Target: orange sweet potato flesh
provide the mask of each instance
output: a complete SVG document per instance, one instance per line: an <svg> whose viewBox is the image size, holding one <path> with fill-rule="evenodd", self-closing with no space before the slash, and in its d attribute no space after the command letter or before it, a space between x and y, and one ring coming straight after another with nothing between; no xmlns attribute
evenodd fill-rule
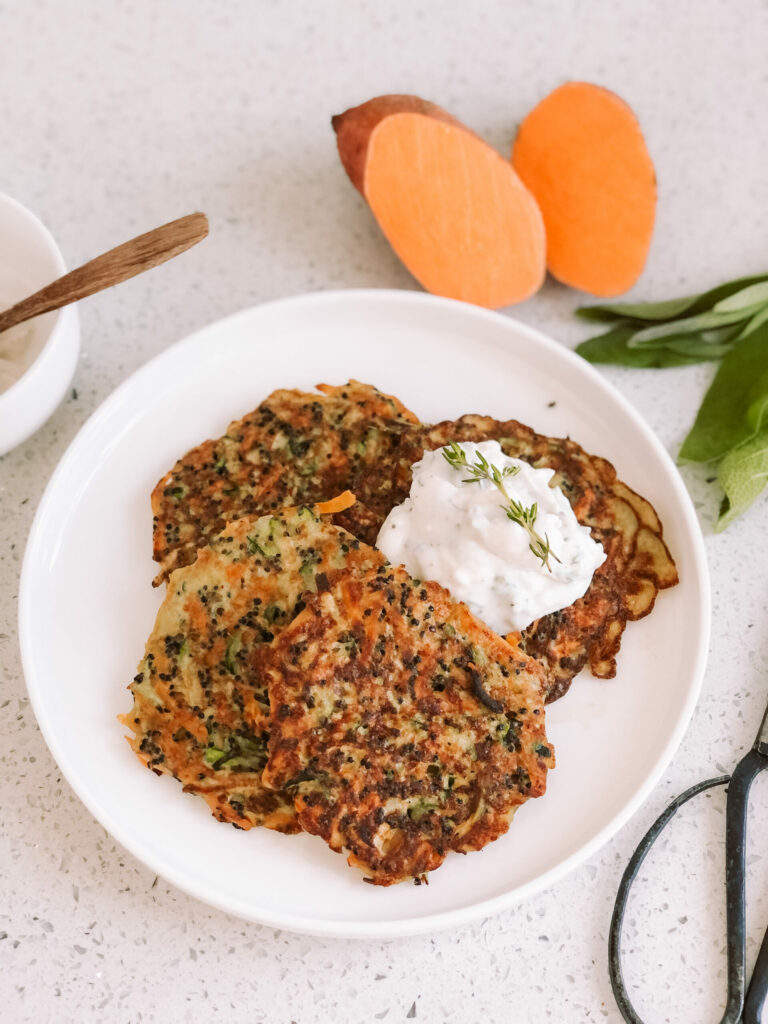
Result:
<svg viewBox="0 0 768 1024"><path fill-rule="evenodd" d="M640 276L646 261L654 224L656 201L656 182L654 168L637 119L627 104L616 94L588 82L569 82L553 91L533 109L523 121L513 147L512 162L517 173L536 198L544 219L547 236L547 263L550 273L562 282L597 296L612 297L627 291Z"/></svg>
<svg viewBox="0 0 768 1024"><path fill-rule="evenodd" d="M443 110L416 97L379 97L334 119L341 159L353 183L358 187L395 252L422 286L432 293L495 309L530 298L542 284L546 270L546 246L543 221L536 203L508 162L476 135Z"/></svg>

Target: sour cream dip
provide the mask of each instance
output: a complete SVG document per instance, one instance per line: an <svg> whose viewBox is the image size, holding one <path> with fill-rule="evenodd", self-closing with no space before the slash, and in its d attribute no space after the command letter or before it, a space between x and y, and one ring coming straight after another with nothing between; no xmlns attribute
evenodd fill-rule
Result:
<svg viewBox="0 0 768 1024"><path fill-rule="evenodd" d="M602 546L591 538L589 527L580 525L560 487L552 486L553 469L535 469L526 462L506 456L496 440L477 443L464 442L456 446L464 453L468 466L477 465L480 455L491 469L495 466L508 496L527 510L536 505L533 528L540 538L546 538L551 554L546 563L531 550L532 538L527 529L507 516L505 496L491 479L467 480L473 476L471 470L449 464L442 448L428 453L413 468L413 480L409 497L391 511L378 534L377 545L392 564L403 564L411 576L443 584L457 600L464 601L475 615L500 634L521 630L540 617L570 605L587 591L594 573L606 558Z"/></svg>

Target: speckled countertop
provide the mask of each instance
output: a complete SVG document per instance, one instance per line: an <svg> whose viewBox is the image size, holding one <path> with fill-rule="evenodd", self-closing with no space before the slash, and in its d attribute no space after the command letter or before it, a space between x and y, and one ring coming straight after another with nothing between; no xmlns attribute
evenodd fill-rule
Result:
<svg viewBox="0 0 768 1024"><path fill-rule="evenodd" d="M413 287L339 169L328 116L380 92L411 91L436 99L504 150L522 113L563 79L588 78L611 86L634 106L645 129L660 181L659 219L649 266L636 294L665 298L768 266L768 73L768 9L762 0L676 4L662 2L418 2L99 2L38 0L0 6L0 105L3 111L2 189L33 208L52 229L70 266L154 224L200 207L209 213L213 234L201 249L81 306L83 353L70 396L43 430L0 462L0 1018L17 1021L231 1021L265 1022L452 1021L566 1022L618 1021L606 970L607 927L620 872L640 836L670 797L698 778L728 769L752 742L768 689L768 506L764 499L724 536L711 533L717 496L704 471L684 471L705 533L714 600L711 652L702 697L682 746L650 800L610 844L557 886L507 913L463 929L395 942L321 940L283 933L230 918L171 888L118 847L69 790L43 742L27 699L17 647L16 608L19 569L28 528L49 475L88 414L132 371L192 329L250 304L315 289L362 286ZM690 1024L719 1019L724 984L723 795L719 790L682 814L641 876L627 918L628 978L646 1019ZM663 371L605 371L674 455L710 376L708 368ZM768 783L756 783L748 854L750 957L768 919ZM584 334L571 315L577 296L551 282L514 314L571 346Z"/></svg>

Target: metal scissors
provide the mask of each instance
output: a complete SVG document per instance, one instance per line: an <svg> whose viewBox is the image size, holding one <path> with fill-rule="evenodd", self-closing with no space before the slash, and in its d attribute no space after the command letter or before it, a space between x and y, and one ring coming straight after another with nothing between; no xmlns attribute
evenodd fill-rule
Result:
<svg viewBox="0 0 768 1024"><path fill-rule="evenodd" d="M664 828L680 807L697 794L718 785L728 785L726 816L726 867L727 971L728 985L726 1011L719 1024L760 1024L761 1013L768 994L768 930L763 939L746 997L745 849L748 796L753 779L768 766L768 708L766 708L758 735L752 748L736 766L732 774L700 782L677 797L658 818L640 842L621 879L612 917L609 936L609 971L613 990L620 1012L628 1024L643 1024L631 1003L623 978L621 964L621 934L623 919L631 886L646 856Z"/></svg>

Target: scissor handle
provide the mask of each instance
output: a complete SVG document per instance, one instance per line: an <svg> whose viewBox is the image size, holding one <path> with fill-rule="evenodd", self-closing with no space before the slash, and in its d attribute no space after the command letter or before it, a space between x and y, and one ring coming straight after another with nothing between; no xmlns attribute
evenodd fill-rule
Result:
<svg viewBox="0 0 768 1024"><path fill-rule="evenodd" d="M745 839L749 790L756 775L768 766L768 759L754 748L737 765L732 776L723 776L698 783L677 797L657 819L642 839L625 870L620 883L609 931L609 975L618 1007L627 1024L644 1024L632 1005L624 982L621 963L621 931L630 889L645 858L661 832L680 807L696 795L712 787L729 783L726 817L726 894L728 988L726 1008L721 1024L760 1024L761 1012L768 993L768 930L763 941L745 1003L746 941L745 906Z"/></svg>
<svg viewBox="0 0 768 1024"><path fill-rule="evenodd" d="M617 894L609 931L609 974L614 995L619 1009L627 1024L644 1024L633 1007L624 981L621 960L621 937L623 920L631 887L647 855L662 831L681 806L698 794L710 788L730 782L730 776L726 775L720 777L699 782L675 798L656 820L639 843L622 876Z"/></svg>
<svg viewBox="0 0 768 1024"><path fill-rule="evenodd" d="M762 1013L768 994L768 929L767 929L758 955L751 982L747 991L743 1017L743 1024L760 1024Z"/></svg>
<svg viewBox="0 0 768 1024"><path fill-rule="evenodd" d="M754 748L737 765L732 775L728 793L726 817L726 855L728 994L726 1012L720 1024L760 1024L761 1013L768 991L768 930L763 940L745 1002L746 952L745 881L746 820L750 787L755 777L768 766L768 759Z"/></svg>

